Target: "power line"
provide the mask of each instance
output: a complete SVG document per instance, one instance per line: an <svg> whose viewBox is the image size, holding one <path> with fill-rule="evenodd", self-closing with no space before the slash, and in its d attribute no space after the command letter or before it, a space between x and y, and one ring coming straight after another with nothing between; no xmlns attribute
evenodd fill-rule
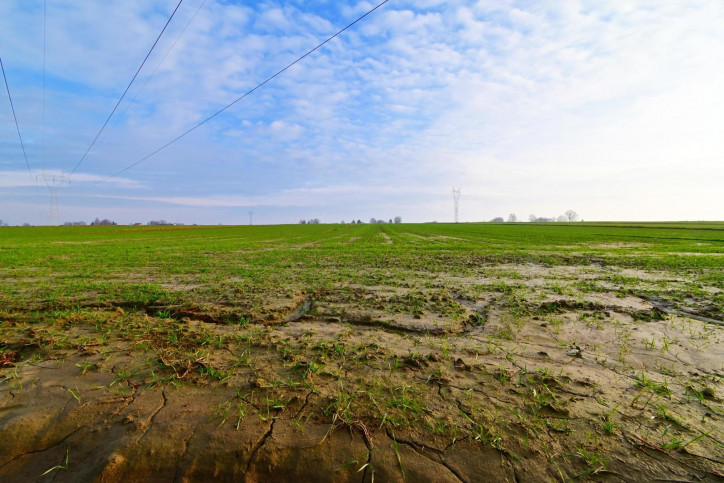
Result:
<svg viewBox="0 0 724 483"><path fill-rule="evenodd" d="M96 142L120 104L133 83L148 59L163 34L179 8L183 1L184 0L179 0L179 2L166 23L161 31L138 69L116 104L108 117L84 154L75 166L71 172L71 174L75 173L77 169L86 157Z"/></svg>
<svg viewBox="0 0 724 483"><path fill-rule="evenodd" d="M151 79L153 78L157 71L164 62L170 53L175 47L177 43L194 20L207 1L208 0L203 0L187 23L171 45L167 50L152 72L145 80L140 89L138 89L129 103L127 103L127 107L124 112L127 112L134 103L138 96L144 89Z"/></svg>
<svg viewBox="0 0 724 483"><path fill-rule="evenodd" d="M203 125L231 107L271 81L310 55L341 34L365 18L391 0L384 0L373 8L313 48L271 76L227 105L200 122L154 151L106 178L107 179L113 178L134 167L152 157Z"/></svg>
<svg viewBox="0 0 724 483"><path fill-rule="evenodd" d="M10 92L9 86L2 61L0 56L0 68L2 71L3 76L14 119L18 135L24 156L26 165L29 173L32 179L33 175L31 169L29 165L27 154L24 145L18 123L17 118L12 99Z"/></svg>
<svg viewBox="0 0 724 483"><path fill-rule="evenodd" d="M47 28L46 30L47 18L47 0L43 0L43 71L42 94L42 113L41 136L41 160L44 164L45 160L45 126L46 90L46 36Z"/></svg>

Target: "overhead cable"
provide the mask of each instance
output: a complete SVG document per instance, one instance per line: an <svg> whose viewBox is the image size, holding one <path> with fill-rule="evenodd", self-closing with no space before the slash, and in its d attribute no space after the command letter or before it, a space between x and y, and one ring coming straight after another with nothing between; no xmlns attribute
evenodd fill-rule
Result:
<svg viewBox="0 0 724 483"><path fill-rule="evenodd" d="M127 109L123 112L127 112L129 108L133 105L138 96L144 89L151 79L153 78L157 71L164 62L170 53L175 47L177 43L194 20L207 1L208 0L203 0L187 23L171 45L167 50L152 72L145 80L141 88L136 91L132 99L127 104Z"/></svg>
<svg viewBox="0 0 724 483"><path fill-rule="evenodd" d="M25 149L20 130L9 87L1 56L0 59L0 68L2 71L3 78L5 83L8 96L16 127L20 143L24 156L27 169L32 179L33 176L28 160L27 154Z"/></svg>
<svg viewBox="0 0 724 483"><path fill-rule="evenodd" d="M93 147L115 112L128 91L135 80L163 34L179 8L183 1L184 0L180 0L150 49L146 55L143 61L121 96L106 120L98 132L88 148L72 170L71 174L75 173L78 168Z"/></svg>
<svg viewBox="0 0 724 483"><path fill-rule="evenodd" d="M289 69L353 26L390 1L391 0L384 0L373 8L365 13L361 16L301 56L239 97L200 122L149 154L111 175L105 178L108 179L115 177L149 159L211 120L237 103L268 83Z"/></svg>
<svg viewBox="0 0 724 483"><path fill-rule="evenodd" d="M47 0L43 0L43 70L42 93L42 113L41 136L41 161L44 165L45 159L45 135L46 101L46 44L47 46L46 35Z"/></svg>

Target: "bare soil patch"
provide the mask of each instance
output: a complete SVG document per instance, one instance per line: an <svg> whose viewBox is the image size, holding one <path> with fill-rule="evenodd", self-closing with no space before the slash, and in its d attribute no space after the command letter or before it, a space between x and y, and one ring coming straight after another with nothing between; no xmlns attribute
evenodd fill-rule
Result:
<svg viewBox="0 0 724 483"><path fill-rule="evenodd" d="M609 269L585 267L551 267L511 264L485 269L496 275L464 276L436 273L433 281L406 274L411 283L396 286L339 283L313 292L274 290L258 295L226 293L223 300L194 300L172 305L122 306L111 301L46 313L15 308L1 312L0 405L0 480L188 481L209 479L259 481L566 481L577 478L598 481L720 481L724 472L723 327L679 313L666 313L648 298L618 289ZM678 309L701 310L701 302L670 303ZM660 280L639 278L641 291ZM713 308L707 316L717 320L722 316ZM634 273L617 271L614 275L632 277Z"/></svg>

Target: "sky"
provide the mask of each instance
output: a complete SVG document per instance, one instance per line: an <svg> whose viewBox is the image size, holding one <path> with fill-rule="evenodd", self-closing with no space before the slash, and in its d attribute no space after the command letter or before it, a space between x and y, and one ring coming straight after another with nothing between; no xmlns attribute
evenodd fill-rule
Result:
<svg viewBox="0 0 724 483"><path fill-rule="evenodd" d="M0 221L11 224L50 224L108 218L122 224L154 220L206 224L248 224L275 224L315 218L328 223L400 217L406 222L454 220L453 188L460 188L459 219L464 222L485 221L512 213L524 221L531 215L551 217L573 209L585 220L724 220L724 3L720 0L515 1L511 0L393 0L271 81L163 151L116 175L261 83L376 5L366 1L298 1L184 0L130 90L87 157L72 172L115 105L179 1L175 0L6 0L0 3L0 51L28 160L26 166L5 87L0 92ZM59 217L51 216L51 191L56 193Z"/></svg>

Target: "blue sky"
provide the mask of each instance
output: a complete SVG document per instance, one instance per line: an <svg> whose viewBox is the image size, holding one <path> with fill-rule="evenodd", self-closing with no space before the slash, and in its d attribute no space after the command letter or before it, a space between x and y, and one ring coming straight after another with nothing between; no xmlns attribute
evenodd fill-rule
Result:
<svg viewBox="0 0 724 483"><path fill-rule="evenodd" d="M64 172L72 181L59 190L60 222L100 218L129 223L161 219L189 223L246 223L251 209L256 223L293 223L302 218L320 218L323 222L402 216L405 221L453 220L452 186L461 188L460 221L482 221L498 216L554 216L574 208L585 220L671 220L724 219L724 29L724 1L528 1L394 0L287 72L169 148L115 178L106 177L130 165L244 93L373 6L371 2L185 0L109 126L75 173L70 173L105 120L177 3L173 0L47 0L45 119L43 124L43 0L10 0L0 3L0 48L33 176L26 169L7 97L0 95L0 219L8 223L48 224L49 191L35 176Z"/></svg>

